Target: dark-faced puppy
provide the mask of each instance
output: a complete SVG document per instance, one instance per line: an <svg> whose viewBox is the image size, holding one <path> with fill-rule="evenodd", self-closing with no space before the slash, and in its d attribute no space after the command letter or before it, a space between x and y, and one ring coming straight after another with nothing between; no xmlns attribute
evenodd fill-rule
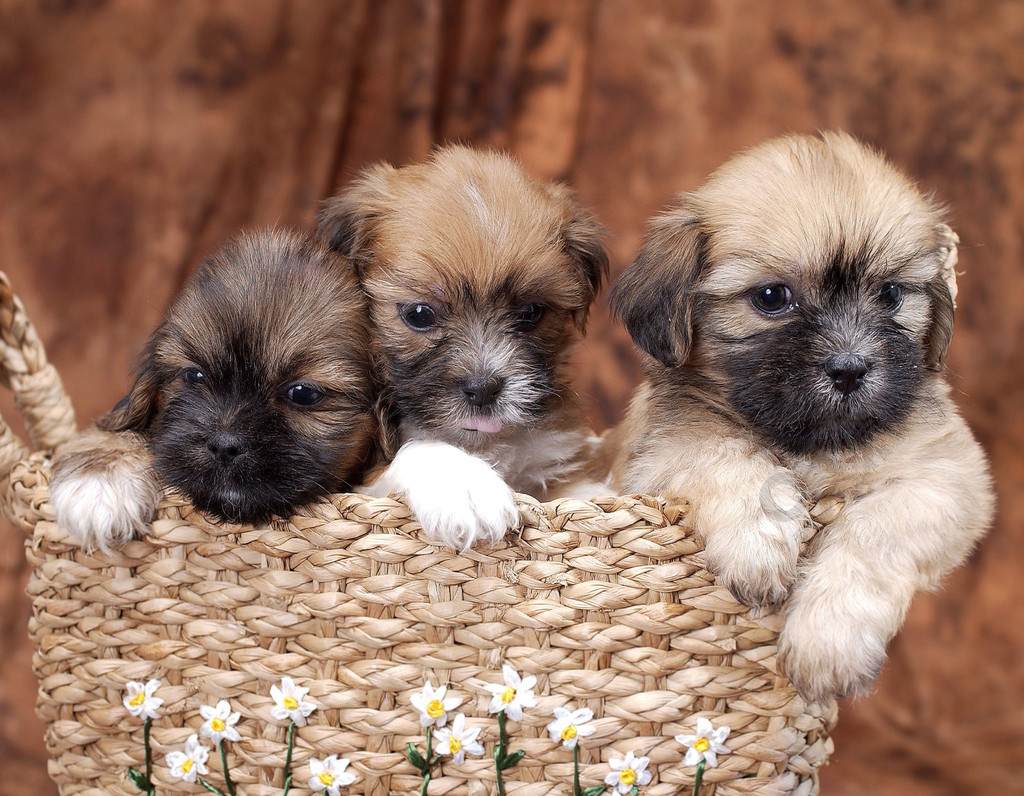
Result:
<svg viewBox="0 0 1024 796"><path fill-rule="evenodd" d="M647 353L648 381L639 388L624 424L609 437L616 454L611 482L621 492L641 491L689 497L697 532L705 541L708 565L740 599L752 605L788 601L780 652L787 672L802 693L812 698L863 691L877 673L914 592L934 586L943 574L962 561L989 524L993 501L985 457L952 403L940 373L952 330L957 240L936 206L878 155L844 134L794 136L771 140L733 159L652 223L637 259L614 288L612 302L639 347ZM798 547L813 526L807 508L826 495L844 502L840 516L818 535L806 560L798 565Z"/></svg>
<svg viewBox="0 0 1024 796"><path fill-rule="evenodd" d="M485 459L512 488L545 499L580 477L591 448L592 438L565 372L567 354L584 329L588 313L608 266L599 226L562 185L537 183L510 156L451 146L439 149L426 163L400 168L380 164L365 171L348 190L329 202L321 217L321 230L332 246L353 259L370 305L377 365L393 405L401 442L442 442ZM480 505L499 503L510 510L489 520L443 512L438 522L461 530L443 532L427 518L434 512L419 501L403 477L387 484L418 504L417 517L437 541L463 548L479 537L500 538L515 515L508 488L472 483ZM423 461L428 470L443 469L435 456L466 460L431 443ZM404 449L395 465L402 467L410 449Z"/></svg>
<svg viewBox="0 0 1024 796"><path fill-rule="evenodd" d="M315 240L293 233L262 232L239 236L204 263L189 280L146 346L133 388L98 425L101 430L73 444L56 459L51 490L60 523L85 543L101 547L124 540L145 525L155 506L157 491L149 463L161 483L181 491L199 508L223 520L256 523L320 495L358 483L376 450L375 394L369 361L369 334L364 301L350 264Z"/></svg>

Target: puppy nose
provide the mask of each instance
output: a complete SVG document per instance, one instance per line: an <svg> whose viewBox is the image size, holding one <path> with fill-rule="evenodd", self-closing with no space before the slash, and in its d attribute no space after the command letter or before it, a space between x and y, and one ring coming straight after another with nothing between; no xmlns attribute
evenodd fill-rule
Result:
<svg viewBox="0 0 1024 796"><path fill-rule="evenodd" d="M243 439L239 436L229 431L220 431L209 438L207 442L208 449L217 461L225 465L229 464L244 452L245 446Z"/></svg>
<svg viewBox="0 0 1024 796"><path fill-rule="evenodd" d="M850 354L842 354L830 358L825 364L825 371L832 381L834 387L844 395L848 395L858 389L862 384L869 367L863 356Z"/></svg>
<svg viewBox="0 0 1024 796"><path fill-rule="evenodd" d="M492 377L472 377L462 381L461 386L468 402L472 405L478 407L484 407L490 405L503 387L505 382L503 378L491 376Z"/></svg>

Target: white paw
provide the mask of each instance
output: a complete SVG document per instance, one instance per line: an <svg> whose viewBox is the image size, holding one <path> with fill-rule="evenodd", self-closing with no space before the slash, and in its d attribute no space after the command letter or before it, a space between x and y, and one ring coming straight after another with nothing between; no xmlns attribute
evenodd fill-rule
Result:
<svg viewBox="0 0 1024 796"><path fill-rule="evenodd" d="M98 549L105 552L123 545L146 530L152 521L160 496L159 486L147 455L133 455L128 452L122 456L103 455L104 451L91 451L80 448L63 453L56 458L49 488L58 526L66 530L78 544L88 550Z"/></svg>
<svg viewBox="0 0 1024 796"><path fill-rule="evenodd" d="M428 441L412 441L403 446L382 476L365 491L372 495L396 494L403 497L422 528L426 541L463 552L478 542L494 543L501 540L509 530L519 525L519 515L513 492L488 463L447 443Z"/></svg>

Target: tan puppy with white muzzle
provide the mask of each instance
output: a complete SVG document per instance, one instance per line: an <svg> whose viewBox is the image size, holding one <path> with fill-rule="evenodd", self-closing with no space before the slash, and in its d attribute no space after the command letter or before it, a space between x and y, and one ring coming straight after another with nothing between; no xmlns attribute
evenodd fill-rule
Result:
<svg viewBox="0 0 1024 796"><path fill-rule="evenodd" d="M638 390L623 424L608 437L614 453L612 481L615 490L689 497L697 531L706 545L708 565L739 599L752 606L786 601L780 653L784 669L802 694L811 699L864 691L880 670L887 643L900 627L914 592L934 587L945 573L963 562L992 519L993 497L985 456L951 400L941 373L953 326L957 240L938 207L876 153L843 133L775 138L736 157L652 223L635 263L625 271L612 293L613 306L647 358L648 379ZM798 548L812 526L807 508L826 495L841 497L845 508L813 541L804 559L798 562Z"/></svg>

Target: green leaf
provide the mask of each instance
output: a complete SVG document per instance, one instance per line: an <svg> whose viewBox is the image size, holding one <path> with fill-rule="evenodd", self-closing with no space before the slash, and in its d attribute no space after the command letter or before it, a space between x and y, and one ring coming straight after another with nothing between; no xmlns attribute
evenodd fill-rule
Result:
<svg viewBox="0 0 1024 796"><path fill-rule="evenodd" d="M516 765L526 754L525 750L519 750L512 753L505 757L499 764L500 770L506 770Z"/></svg>
<svg viewBox="0 0 1024 796"><path fill-rule="evenodd" d="M425 760L418 751L412 742L406 743L406 756L409 761L416 769L422 773L427 773L430 768Z"/></svg>
<svg viewBox="0 0 1024 796"><path fill-rule="evenodd" d="M582 792L582 796L598 796L604 792L606 788L606 786L602 784L602 785L593 786L585 789Z"/></svg>
<svg viewBox="0 0 1024 796"><path fill-rule="evenodd" d="M143 773L134 768L129 768L127 773L129 779L136 788L142 791L148 791L150 787L150 783Z"/></svg>

